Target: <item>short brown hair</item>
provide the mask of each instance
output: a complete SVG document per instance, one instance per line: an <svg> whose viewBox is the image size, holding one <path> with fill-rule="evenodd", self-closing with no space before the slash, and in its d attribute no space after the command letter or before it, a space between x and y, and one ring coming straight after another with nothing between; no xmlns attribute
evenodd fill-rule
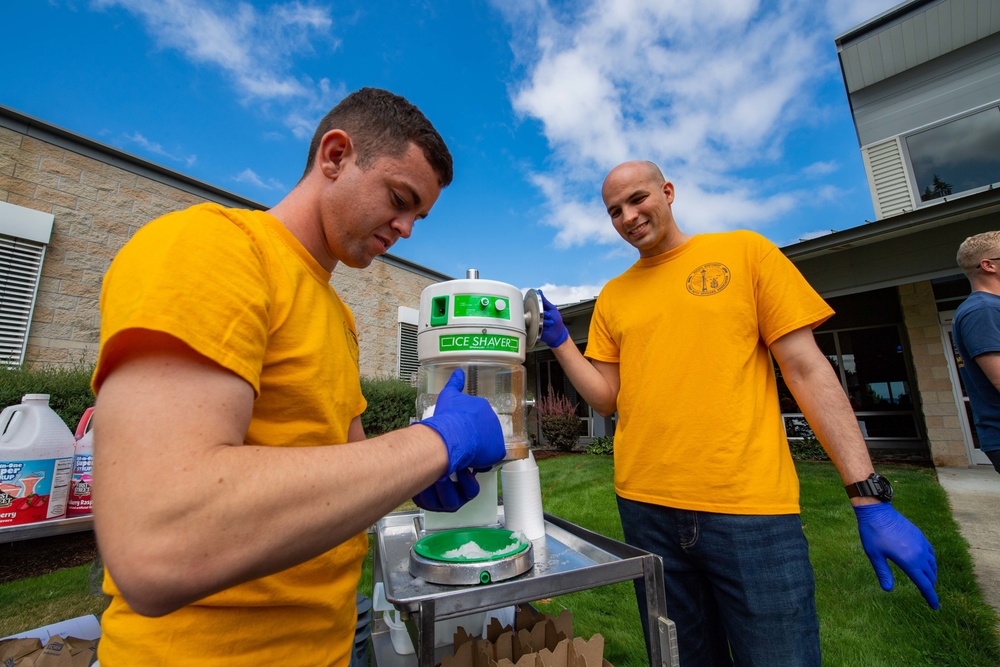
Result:
<svg viewBox="0 0 1000 667"><path fill-rule="evenodd" d="M365 168L381 157L399 157L405 153L411 142L420 147L425 157L438 176L442 188L450 184L453 177L452 157L442 137L419 109L404 98L385 90L365 87L350 94L339 103L320 121L311 142L303 178L312 170L322 137L332 129L341 129L350 136L357 155L357 166Z"/></svg>
<svg viewBox="0 0 1000 667"><path fill-rule="evenodd" d="M986 258L1000 256L1000 231L991 231L968 237L960 246L956 258L958 264L969 279L973 278L982 260Z"/></svg>

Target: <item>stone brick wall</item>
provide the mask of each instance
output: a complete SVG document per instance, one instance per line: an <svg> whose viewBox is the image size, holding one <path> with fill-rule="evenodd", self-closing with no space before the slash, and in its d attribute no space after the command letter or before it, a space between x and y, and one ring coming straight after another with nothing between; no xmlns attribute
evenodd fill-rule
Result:
<svg viewBox="0 0 1000 667"><path fill-rule="evenodd" d="M0 198L7 202L54 215L54 223L51 240L46 250L34 313L29 331L26 359L28 363L69 364L81 361L89 363L96 359L99 331L98 301L102 277L115 253L141 225L154 217L198 203L203 199L73 151L0 126Z"/></svg>
<svg viewBox="0 0 1000 667"><path fill-rule="evenodd" d="M359 270L339 265L334 272L331 283L341 298L353 311L358 331L359 341L361 374L365 376L396 376L398 361L398 307L402 306L419 309L420 294L424 287L439 281L406 270L383 261L375 261L367 269Z"/></svg>
<svg viewBox="0 0 1000 667"><path fill-rule="evenodd" d="M113 257L136 230L151 219L210 199L232 206L224 195L214 199L209 187L200 194L157 180L157 165L147 164L134 172L111 163L130 165L109 150L105 155L88 145L78 152L64 140L52 144L0 124L0 200L54 215L54 224L50 243L47 247L26 352L26 363L66 365L96 361L100 324L98 302L102 278ZM362 374L369 375L394 375L396 371L398 305L418 309L420 290L437 280L386 261L377 261L364 271L339 266L330 282L354 312L358 327Z"/></svg>
<svg viewBox="0 0 1000 667"><path fill-rule="evenodd" d="M949 374L948 362L941 336L941 330L932 287L928 280L900 286L899 291L905 326L909 337L915 374L933 462L937 466L968 466L969 462L958 410Z"/></svg>

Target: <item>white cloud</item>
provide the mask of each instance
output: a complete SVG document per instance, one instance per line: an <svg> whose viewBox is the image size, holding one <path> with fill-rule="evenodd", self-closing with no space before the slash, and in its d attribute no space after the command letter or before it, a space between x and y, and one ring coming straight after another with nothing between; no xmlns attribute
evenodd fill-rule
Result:
<svg viewBox="0 0 1000 667"><path fill-rule="evenodd" d="M821 180L839 168L833 160L791 169L781 177L746 177L759 166L778 165L787 157L783 141L793 131L817 122L823 111L819 88L841 74L832 53L834 35L893 6L888 0L859 0L847 2L827 0L819 12L814 0L591 0L569 12L552 0L494 1L514 29L512 48L525 77L511 87L514 110L539 122L553 152L544 172L530 177L545 197L550 212L543 222L555 228L554 246L565 247L598 243L616 247L622 242L609 223L599 193L604 176L615 165L627 159L652 159L676 185L675 215L684 232L705 232L741 228L765 228L779 216L838 194ZM787 180L779 190L773 184L782 179Z"/></svg>
<svg viewBox="0 0 1000 667"><path fill-rule="evenodd" d="M813 177L818 177L830 174L838 170L839 166L836 162L831 160L832 161L823 161L815 162L807 166L802 170L805 175Z"/></svg>
<svg viewBox="0 0 1000 667"><path fill-rule="evenodd" d="M265 183L251 168L246 168L244 171L234 177L233 180L240 182L249 184L262 189L273 190L279 190L283 191L285 188L283 184L274 179L269 179Z"/></svg>
<svg viewBox="0 0 1000 667"><path fill-rule="evenodd" d="M299 2L272 5L262 8L244 2L234 3L217 0L91 0L96 9L119 7L140 19L160 48L175 50L193 63L218 69L229 80L244 103L286 105L286 125L298 138L303 123L309 125L309 136L322 115L345 94L342 87L332 87L327 79L316 81L293 74L294 57L314 52L314 43L327 42L326 48L335 49L340 43L331 36L333 24L329 9L322 6Z"/></svg>
<svg viewBox="0 0 1000 667"><path fill-rule="evenodd" d="M146 151L166 158L172 161L183 163L189 167L193 166L197 159L197 155L179 156L168 151L159 143L150 140L137 131L132 133L123 135L123 141L127 144L133 144L138 146Z"/></svg>
<svg viewBox="0 0 1000 667"><path fill-rule="evenodd" d="M543 293L546 299L557 306L561 306L595 298L600 292L604 285L604 283L593 285L580 285L576 286L556 285L547 283L539 288Z"/></svg>

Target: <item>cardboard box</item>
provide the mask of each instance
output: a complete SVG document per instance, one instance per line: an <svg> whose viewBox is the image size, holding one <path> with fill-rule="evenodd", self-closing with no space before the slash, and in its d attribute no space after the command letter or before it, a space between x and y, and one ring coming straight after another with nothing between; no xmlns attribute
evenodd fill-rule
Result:
<svg viewBox="0 0 1000 667"><path fill-rule="evenodd" d="M100 624L95 615L86 615L26 631L0 639L0 667L87 667L96 661L96 647L101 634Z"/></svg>
<svg viewBox="0 0 1000 667"><path fill-rule="evenodd" d="M52 635L44 645L39 638L19 638L0 640L0 664L4 667L88 667L96 661L97 639L82 639L71 637L63 638L58 635Z"/></svg>
<svg viewBox="0 0 1000 667"><path fill-rule="evenodd" d="M514 627L501 625L496 619L492 619L485 638L478 640L470 636L461 628L455 633L454 654L444 657L440 667L613 667L603 657L604 637L596 633L589 641L573 636L571 611L565 610L557 617L546 614L539 614L529 607L518 607L515 617Z"/></svg>

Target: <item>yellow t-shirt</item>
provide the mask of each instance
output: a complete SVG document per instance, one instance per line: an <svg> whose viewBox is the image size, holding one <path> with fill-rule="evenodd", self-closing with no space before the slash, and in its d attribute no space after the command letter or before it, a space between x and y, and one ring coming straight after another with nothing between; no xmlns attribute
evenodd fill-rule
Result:
<svg viewBox="0 0 1000 667"><path fill-rule="evenodd" d="M606 285L597 299L585 355L595 360L619 364L621 382L615 440L615 489L625 499L683 509L723 513L768 515L798 513L798 482L780 417L775 378L768 346L781 336L804 326L816 327L834 313L777 247L756 233L744 231L697 236L667 253L641 260Z"/></svg>
<svg viewBox="0 0 1000 667"><path fill-rule="evenodd" d="M97 391L114 360L105 356L106 343L118 333L137 327L168 333L251 383L256 395L245 444L284 447L324 445L347 442L349 425L366 407L360 388L357 334L352 314L329 285L330 276L279 221L267 213L228 209L207 203L160 218L144 226L118 254L105 277L101 299L101 353L93 379ZM356 589L368 542L363 532L323 555L279 573L236 586L160 618L141 617L126 605L110 576L105 578L105 592L114 597L103 616L99 660L106 667L141 665L255 666L272 664L347 665L353 648L356 619ZM150 492L183 493L182 480L163 480L163 488Z"/></svg>

